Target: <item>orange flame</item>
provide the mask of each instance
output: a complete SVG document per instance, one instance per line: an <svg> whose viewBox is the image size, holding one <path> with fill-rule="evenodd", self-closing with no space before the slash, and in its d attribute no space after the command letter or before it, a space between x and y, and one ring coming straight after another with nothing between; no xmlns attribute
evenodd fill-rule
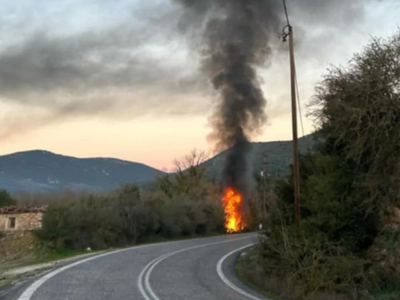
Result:
<svg viewBox="0 0 400 300"><path fill-rule="evenodd" d="M224 208L226 221L225 225L227 232L231 233L234 232L238 232L243 229L242 224L242 214L240 208L242 202L242 198L241 194L237 192L232 188L229 187L225 189L224 194L222 199Z"/></svg>

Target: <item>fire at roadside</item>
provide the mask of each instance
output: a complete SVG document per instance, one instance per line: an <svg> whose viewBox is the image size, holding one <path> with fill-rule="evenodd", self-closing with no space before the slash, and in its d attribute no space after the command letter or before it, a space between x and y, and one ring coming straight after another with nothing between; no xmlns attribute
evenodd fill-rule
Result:
<svg viewBox="0 0 400 300"><path fill-rule="evenodd" d="M223 205L226 218L225 227L228 233L237 233L242 231L245 227L242 214L241 207L243 204L243 198L241 194L234 189L229 187L224 190L224 194L222 198Z"/></svg>

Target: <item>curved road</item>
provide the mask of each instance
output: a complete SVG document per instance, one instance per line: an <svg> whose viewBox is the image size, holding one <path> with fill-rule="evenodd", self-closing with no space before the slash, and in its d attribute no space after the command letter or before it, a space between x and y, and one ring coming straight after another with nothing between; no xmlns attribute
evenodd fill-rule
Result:
<svg viewBox="0 0 400 300"><path fill-rule="evenodd" d="M239 234L174 242L146 245L106 253L90 257L64 266L22 283L0 298L7 300L87 300L91 299L102 300L140 299L147 300L178 300L182 299L205 300L242 300L246 299L259 300L267 299L244 285L237 277L234 270L234 262L241 251L256 243L258 239L257 234L251 234Z"/></svg>

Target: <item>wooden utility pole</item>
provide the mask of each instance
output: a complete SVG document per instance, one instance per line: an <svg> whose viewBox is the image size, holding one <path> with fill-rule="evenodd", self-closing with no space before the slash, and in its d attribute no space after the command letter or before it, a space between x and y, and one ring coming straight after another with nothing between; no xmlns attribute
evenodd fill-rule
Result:
<svg viewBox="0 0 400 300"><path fill-rule="evenodd" d="M297 231L299 233L300 225L300 196L299 173L299 158L298 145L297 122L296 87L297 86L296 71L295 66L294 51L293 32L293 28L290 23L289 18L286 2L285 0L282 0L284 8L287 24L283 29L283 41L285 42L288 36L289 38L289 43L290 65L291 87L292 116L292 123L293 145L293 164L294 186L295 217L295 223Z"/></svg>
<svg viewBox="0 0 400 300"><path fill-rule="evenodd" d="M290 61L291 90L292 114L292 123L293 145L293 164L294 186L295 214L295 225L298 230L300 226L300 197L299 174L298 135L297 128L297 120L296 85L296 73L294 55L293 29L290 24L288 26Z"/></svg>

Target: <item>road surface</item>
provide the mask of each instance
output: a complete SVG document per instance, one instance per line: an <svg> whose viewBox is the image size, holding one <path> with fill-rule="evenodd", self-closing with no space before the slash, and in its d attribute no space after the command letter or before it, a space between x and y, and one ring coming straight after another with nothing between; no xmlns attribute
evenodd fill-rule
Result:
<svg viewBox="0 0 400 300"><path fill-rule="evenodd" d="M80 260L49 271L37 277L28 279L0 292L0 299L5 300L110 300L132 299L139 300L178 300L182 299L205 300L265 300L266 298L244 285L237 277L234 271L234 264L239 253L258 241L257 234L239 234L174 242L146 245L105 253Z"/></svg>

